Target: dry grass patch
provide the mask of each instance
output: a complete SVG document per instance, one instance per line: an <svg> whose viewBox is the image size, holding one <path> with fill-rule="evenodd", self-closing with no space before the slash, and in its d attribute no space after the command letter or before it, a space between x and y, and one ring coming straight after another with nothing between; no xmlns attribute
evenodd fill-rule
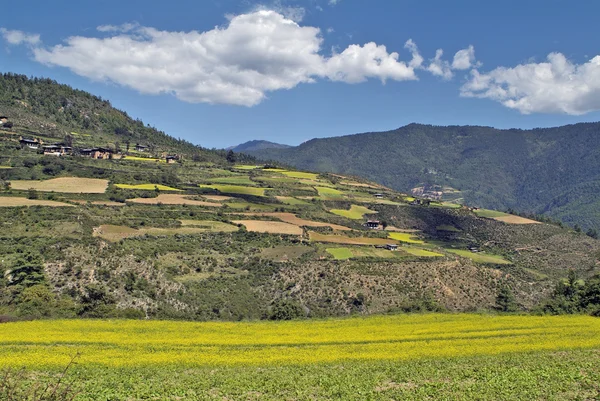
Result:
<svg viewBox="0 0 600 401"><path fill-rule="evenodd" d="M9 207L32 206L38 206L61 207L73 207L75 206L66 203L47 200L33 200L21 197L0 197L0 207Z"/></svg>
<svg viewBox="0 0 600 401"><path fill-rule="evenodd" d="M18 190L26 190L33 189L38 191L49 192L76 193L104 193L108 186L109 181L104 179L83 178L73 177L61 177L52 179L40 181L32 180L19 180L11 181L11 188Z"/></svg>
<svg viewBox="0 0 600 401"><path fill-rule="evenodd" d="M495 217L494 220L495 220L510 224L541 224L540 222L518 216L512 215L506 215L508 216Z"/></svg>
<svg viewBox="0 0 600 401"><path fill-rule="evenodd" d="M316 227L330 227L334 230L345 231L349 231L353 229L347 227L331 223L320 222L307 220L297 217L294 213L277 212L265 213L239 213L246 216L249 216L274 217L284 222L295 225L299 226Z"/></svg>
<svg viewBox="0 0 600 401"><path fill-rule="evenodd" d="M129 199L128 201L140 204L156 205L159 204L182 205L206 206L211 207L219 207L223 205L221 203L209 202L197 200L189 199L189 196L185 195L175 194L160 194L155 198L141 198Z"/></svg>
<svg viewBox="0 0 600 401"><path fill-rule="evenodd" d="M135 237L146 235L158 236L173 235L177 234L184 235L188 235L211 231L224 231L229 232L237 230L237 227L225 223L210 221L198 221L198 226L191 226L176 228L161 228L151 227L140 229L136 229L125 226L109 225L102 225L93 229L93 235L112 242L116 242L126 238Z"/></svg>
<svg viewBox="0 0 600 401"><path fill-rule="evenodd" d="M303 230L299 226L287 223L281 222L270 221L250 220L237 220L232 222L236 224L241 224L245 226L248 231L264 233L280 234L299 235L303 235Z"/></svg>

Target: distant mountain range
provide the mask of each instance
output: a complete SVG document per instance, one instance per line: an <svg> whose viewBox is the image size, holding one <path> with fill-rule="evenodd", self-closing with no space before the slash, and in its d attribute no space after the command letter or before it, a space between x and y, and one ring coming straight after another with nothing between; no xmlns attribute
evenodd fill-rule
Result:
<svg viewBox="0 0 600 401"><path fill-rule="evenodd" d="M230 147L225 150L232 150L235 152L246 153L258 151L268 149L283 149L290 148L293 146L262 140L253 140L246 142L239 145Z"/></svg>
<svg viewBox="0 0 600 401"><path fill-rule="evenodd" d="M467 204L497 209L513 209L518 211L545 214L573 225L577 224L585 228L600 228L600 123L583 123L561 127L526 130L514 129L504 130L479 126L438 126L411 124L392 131L360 134L311 140L296 147L276 149L245 150L250 154L262 159L281 161L303 169L361 176L401 191L407 191L419 187L450 195Z"/></svg>

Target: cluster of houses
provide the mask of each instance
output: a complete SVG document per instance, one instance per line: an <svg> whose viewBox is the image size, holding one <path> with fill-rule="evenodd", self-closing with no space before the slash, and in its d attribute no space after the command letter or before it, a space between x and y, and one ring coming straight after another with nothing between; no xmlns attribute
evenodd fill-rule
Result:
<svg viewBox="0 0 600 401"><path fill-rule="evenodd" d="M101 147L87 148L82 148L75 151L72 147L62 143L57 143L48 145L44 145L43 140L36 138L26 138L21 136L19 138L19 142L22 149L42 150L44 155L62 156L66 156L75 154L93 159L105 160L112 159L121 159L123 156L121 152L108 148ZM171 155L163 154L163 159L170 164L179 161L181 157L178 155ZM139 144L135 144L135 150L139 152L146 152L149 147Z"/></svg>

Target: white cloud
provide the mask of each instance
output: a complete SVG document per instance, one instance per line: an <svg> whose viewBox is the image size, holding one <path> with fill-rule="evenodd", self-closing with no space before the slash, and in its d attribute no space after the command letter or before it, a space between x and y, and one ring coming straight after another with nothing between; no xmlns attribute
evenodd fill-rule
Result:
<svg viewBox="0 0 600 401"><path fill-rule="evenodd" d="M330 27L328 28L327 29L327 33L328 33L330 34L335 32L334 28Z"/></svg>
<svg viewBox="0 0 600 401"><path fill-rule="evenodd" d="M19 45L24 44L31 45L35 45L40 43L40 35L36 34L32 34L17 30L9 30L4 28L0 28L0 33L6 42L11 45Z"/></svg>
<svg viewBox="0 0 600 401"><path fill-rule="evenodd" d="M388 79L400 81L417 79L413 67L403 62L398 62L399 54L395 52L389 53L384 45L377 45L373 41L362 46L358 45L352 45L347 48L340 54L335 54L325 62L325 76L334 81L342 81L348 83L355 83L362 82L370 78L379 78L383 83ZM410 64L413 64L414 57Z"/></svg>
<svg viewBox="0 0 600 401"><path fill-rule="evenodd" d="M329 5L334 6L341 2L341 0L329 0L328 3Z"/></svg>
<svg viewBox="0 0 600 401"><path fill-rule="evenodd" d="M405 42L405 46L404 47L410 51L412 55L412 59L409 64L410 67L414 69L419 68L420 68L424 60L422 56L420 54L417 45L411 40L413 39L410 39Z"/></svg>
<svg viewBox="0 0 600 401"><path fill-rule="evenodd" d="M474 48L471 44L467 49L463 49L458 51L454 56L452 64L452 68L456 70L465 70L476 66L475 56L475 52Z"/></svg>
<svg viewBox="0 0 600 401"><path fill-rule="evenodd" d="M303 26L275 11L261 10L250 13L231 17L227 25L204 32L170 32L130 24L98 27L102 32L114 33L104 38L74 36L66 39L65 43L48 48L34 47L34 57L38 62L68 68L77 74L91 79L111 81L148 94L172 93L180 99L189 102L221 103L250 106L260 103L270 91L290 89L302 83L309 83L321 78L350 83L362 82L370 78L401 81L418 79L414 70L419 68L423 60L413 42L408 40L406 47L412 52L412 60L407 63L399 60L399 53L388 52L385 46L372 43L350 46L341 52L328 57L321 54L322 37L319 28Z"/></svg>
<svg viewBox="0 0 600 401"><path fill-rule="evenodd" d="M442 60L443 53L443 49L438 49L434 58L430 60L430 64L426 68L429 72L436 76L442 77L445 80L449 80L453 77L453 73L450 65L448 61Z"/></svg>
<svg viewBox="0 0 600 401"><path fill-rule="evenodd" d="M582 64L575 64L571 62L561 53L550 53L547 58L547 62L522 64L511 68L499 67L487 73L481 73L476 70L472 70L470 80L461 87L461 95L467 97L488 98L499 102L505 106L519 111L524 114L537 113L562 113L574 115L579 115L594 111L600 110L600 55Z"/></svg>
<svg viewBox="0 0 600 401"><path fill-rule="evenodd" d="M139 23L126 23L117 26L113 25L102 25L97 27L96 29L101 32L123 32L123 33L131 31L136 28L139 27Z"/></svg>

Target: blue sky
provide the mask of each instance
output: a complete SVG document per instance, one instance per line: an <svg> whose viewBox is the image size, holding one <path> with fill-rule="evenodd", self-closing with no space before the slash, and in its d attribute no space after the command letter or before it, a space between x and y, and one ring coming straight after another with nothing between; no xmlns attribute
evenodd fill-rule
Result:
<svg viewBox="0 0 600 401"><path fill-rule="evenodd" d="M103 1L99 2L41 1L13 2L0 23L0 71L48 77L110 100L114 106L170 134L207 147L225 147L257 138L295 145L312 138L393 129L412 122L440 125L485 125L503 128L531 128L600 120L600 64L597 20L600 10L599 2L554 0L485 2L479 1L398 1L321 0L257 2L249 1ZM443 55L435 59L437 49L443 49Z"/></svg>

